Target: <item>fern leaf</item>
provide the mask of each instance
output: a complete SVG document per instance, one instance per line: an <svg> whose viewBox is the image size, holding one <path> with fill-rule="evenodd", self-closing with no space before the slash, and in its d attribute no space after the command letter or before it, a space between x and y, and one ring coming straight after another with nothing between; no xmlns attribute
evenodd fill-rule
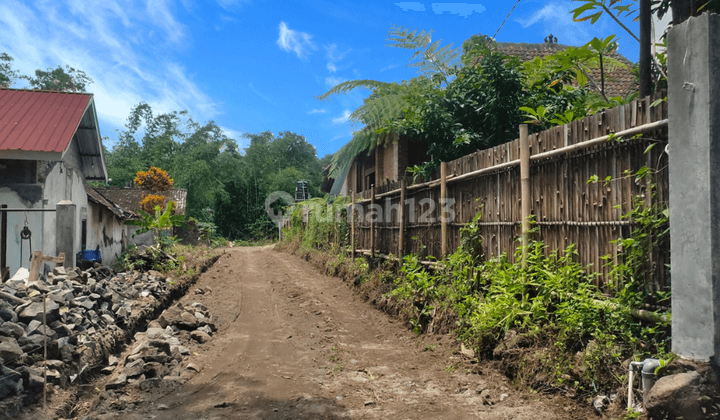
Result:
<svg viewBox="0 0 720 420"><path fill-rule="evenodd" d="M362 88L373 90L377 88L391 85L391 83L383 82L367 79L360 80L353 80L344 82L339 84L335 86L325 93L319 96L314 97L319 100L323 100L327 99L330 95L342 94L346 93L355 89Z"/></svg>

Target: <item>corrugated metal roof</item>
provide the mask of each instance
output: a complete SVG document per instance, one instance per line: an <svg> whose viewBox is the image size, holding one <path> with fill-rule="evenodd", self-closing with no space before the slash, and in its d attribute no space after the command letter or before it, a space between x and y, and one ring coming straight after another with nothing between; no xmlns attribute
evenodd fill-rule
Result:
<svg viewBox="0 0 720 420"><path fill-rule="evenodd" d="M61 153L66 149L78 127L92 96L86 93L74 93L28 90L0 89L0 150L18 150L36 152L52 152Z"/></svg>

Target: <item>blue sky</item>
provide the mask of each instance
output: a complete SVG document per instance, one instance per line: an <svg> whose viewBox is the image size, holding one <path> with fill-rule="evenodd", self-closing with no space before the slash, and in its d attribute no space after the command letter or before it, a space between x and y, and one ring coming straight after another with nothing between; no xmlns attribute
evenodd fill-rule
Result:
<svg viewBox="0 0 720 420"><path fill-rule="evenodd" d="M341 81L356 79L375 79L390 82L413 78L416 69L405 67L412 52L383 46L390 25L433 30L433 39L460 46L464 40L477 33L493 35L516 2L512 1L489 1L469 3L432 3L428 2L299 0L291 2L268 0L167 0L129 1L43 0L32 1L0 0L0 50L15 58L14 66L25 74L61 64L84 70L95 82L87 89L95 95L102 134L110 147L134 105L144 100L157 112L187 110L198 122L214 121L243 147L247 145L242 133L291 131L302 135L317 148L319 158L338 149L350 139L354 128L347 121L348 114L361 104L368 91L358 91L322 102L314 98ZM572 22L569 11L581 4L573 1L522 0L495 38L501 42L541 42L551 32L561 44L582 45L595 36L619 35L620 52L635 63L639 45L606 16L594 25ZM627 22L636 31L637 23Z"/></svg>

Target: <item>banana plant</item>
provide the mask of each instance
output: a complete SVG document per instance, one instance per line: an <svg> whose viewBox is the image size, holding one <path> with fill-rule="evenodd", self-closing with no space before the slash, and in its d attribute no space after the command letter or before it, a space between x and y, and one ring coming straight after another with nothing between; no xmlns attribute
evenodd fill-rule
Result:
<svg viewBox="0 0 720 420"><path fill-rule="evenodd" d="M546 125L549 121L548 119L553 115L549 112L552 110L552 107L547 107L540 105L535 109L528 107L519 107L520 110L526 112L525 117L529 119L523 122L525 123L541 126Z"/></svg>
<svg viewBox="0 0 720 420"><path fill-rule="evenodd" d="M138 212L142 218L141 220L129 220L125 222L127 225L138 226L141 228L133 233L133 236L153 230L155 233L155 239L157 244L161 244L160 237L162 231L174 227L182 226L185 221L185 216L183 215L172 214L173 201L167 203L167 207L163 213L159 205L155 207L155 214L152 215L142 210L138 210Z"/></svg>
<svg viewBox="0 0 720 420"><path fill-rule="evenodd" d="M605 92L605 70L604 61L607 61L611 68L619 65L622 66L622 63L609 57L608 56L618 48L618 44L615 40L615 35L611 35L602 39L595 37L587 44L597 56L599 60L600 77L601 87L600 91L602 96L607 99Z"/></svg>

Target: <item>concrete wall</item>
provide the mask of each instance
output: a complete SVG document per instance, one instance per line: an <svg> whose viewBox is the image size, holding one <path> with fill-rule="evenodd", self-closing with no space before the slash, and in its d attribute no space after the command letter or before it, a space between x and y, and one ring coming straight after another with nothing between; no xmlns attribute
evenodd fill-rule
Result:
<svg viewBox="0 0 720 420"><path fill-rule="evenodd" d="M93 202L89 202L87 238L87 249L95 249L99 244L103 262L103 264L112 266L124 249L123 245L124 235L126 229L123 221L116 218L114 213L105 207Z"/></svg>
<svg viewBox="0 0 720 420"><path fill-rule="evenodd" d="M26 213L8 213L7 250L7 264L10 270L10 276L14 275L21 266L29 269L30 265L29 258L31 254L28 241L22 241L24 248L22 251L23 257L22 264L20 260L21 244L21 240L20 233L24 226L25 218L27 214L28 226L32 234L32 245L33 249L43 249L47 239L44 240L43 229L44 220L47 216L47 213L31 212ZM10 187L4 186L0 186L0 204L4 204L11 208L43 208L43 201L40 200L33 203L29 203ZM50 212L50 216L54 218L54 214ZM13 186L14 189L19 186Z"/></svg>
<svg viewBox="0 0 720 420"><path fill-rule="evenodd" d="M720 16L707 13L671 28L668 37L668 74L670 213L672 268L672 351L683 357L705 361L720 358L720 72Z"/></svg>
<svg viewBox="0 0 720 420"><path fill-rule="evenodd" d="M127 236L129 243L137 245L145 245L150 246L155 244L155 235L154 231L149 231L142 234L136 235L133 238L133 234L141 228L134 226L126 225L127 232Z"/></svg>
<svg viewBox="0 0 720 420"><path fill-rule="evenodd" d="M45 182L43 198L49 208L54 208L57 203L63 200L69 200L76 205L75 236L75 254L81 250L81 244L82 220L88 218L88 201L76 139L73 139L63 161L52 165ZM43 254L50 255L57 255L56 242L55 216L52 212L45 215L45 222L43 232L46 241L42 250ZM51 268L47 265L46 269Z"/></svg>
<svg viewBox="0 0 720 420"><path fill-rule="evenodd" d="M78 152L76 140L73 140L63 162L38 162L37 175L37 182L32 184L3 185L0 179L0 204L5 204L12 208L27 208L31 209L54 208L59 201L71 200L77 207L75 225L75 254L80 250L81 221L88 216L88 201L85 189L80 157ZM56 242L55 212L27 212L28 225L32 233L32 246L34 250L40 250L46 255L57 255ZM25 213L8 213L8 224L7 257L11 276L20 268L20 232L24 227ZM29 267L27 242L24 242L22 266ZM46 264L45 271L51 269L50 265Z"/></svg>

